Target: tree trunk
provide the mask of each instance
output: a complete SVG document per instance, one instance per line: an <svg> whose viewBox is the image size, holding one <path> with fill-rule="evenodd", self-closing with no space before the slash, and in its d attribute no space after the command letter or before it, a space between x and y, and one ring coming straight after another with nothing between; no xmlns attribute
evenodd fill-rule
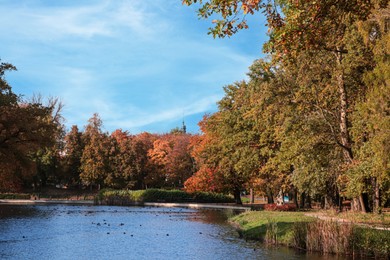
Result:
<svg viewBox="0 0 390 260"><path fill-rule="evenodd" d="M298 193L297 189L294 188L293 191L293 202L296 206L296 208L299 208L298 202L298 198L296 197L298 197Z"/></svg>
<svg viewBox="0 0 390 260"><path fill-rule="evenodd" d="M254 204L255 200L254 202L254 192L253 188L250 188L250 203L253 204Z"/></svg>
<svg viewBox="0 0 390 260"><path fill-rule="evenodd" d="M380 204L380 190L379 183L376 177L374 178L373 179L373 186L374 190L373 197L373 212L379 214L381 213Z"/></svg>
<svg viewBox="0 0 390 260"><path fill-rule="evenodd" d="M337 83L339 91L340 101L340 122L339 126L340 130L340 142L346 162L350 163L353 159L353 155L351 146L351 142L349 134L348 125L348 102L347 93L344 80L344 71L342 65L344 48L338 48L337 52L336 52L338 67ZM360 204L360 208L362 212L367 212L364 202L362 194L358 195L358 200Z"/></svg>
<svg viewBox="0 0 390 260"><path fill-rule="evenodd" d="M344 158L345 158L347 162L352 162L353 157L348 127L348 113L347 108L348 110L347 94L344 81L344 73L341 67L342 61L342 54L338 52L339 68L339 72L337 76L337 82L339 91L340 99L340 125L339 123L340 131L340 142L343 149Z"/></svg>
<svg viewBox="0 0 390 260"><path fill-rule="evenodd" d="M309 194L308 193L305 197L305 204L304 202L305 208L310 209L312 208L311 202L311 198Z"/></svg>
<svg viewBox="0 0 390 260"><path fill-rule="evenodd" d="M353 198L351 204L351 210L354 211L361 211L361 204L359 200L359 198Z"/></svg>
<svg viewBox="0 0 390 260"><path fill-rule="evenodd" d="M236 204L242 205L241 194L240 190L239 188L235 188L234 191L234 197Z"/></svg>
<svg viewBox="0 0 390 260"><path fill-rule="evenodd" d="M343 197L339 195L339 202L338 207L339 205L339 211L342 212L343 210Z"/></svg>
<svg viewBox="0 0 390 260"><path fill-rule="evenodd" d="M274 203L273 194L271 189L267 188L267 202L268 204L272 204Z"/></svg>
<svg viewBox="0 0 390 260"><path fill-rule="evenodd" d="M305 192L302 192L300 195L300 199L299 208L302 209L304 208L305 204L305 199L306 195L305 197Z"/></svg>

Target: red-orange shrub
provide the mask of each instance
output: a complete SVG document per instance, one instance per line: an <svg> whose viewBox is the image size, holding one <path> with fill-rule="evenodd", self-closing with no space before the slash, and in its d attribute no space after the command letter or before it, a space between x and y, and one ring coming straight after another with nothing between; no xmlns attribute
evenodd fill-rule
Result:
<svg viewBox="0 0 390 260"><path fill-rule="evenodd" d="M276 204L266 204L264 205L264 209L268 211L296 211L296 205L294 204L289 203L287 204L278 205Z"/></svg>

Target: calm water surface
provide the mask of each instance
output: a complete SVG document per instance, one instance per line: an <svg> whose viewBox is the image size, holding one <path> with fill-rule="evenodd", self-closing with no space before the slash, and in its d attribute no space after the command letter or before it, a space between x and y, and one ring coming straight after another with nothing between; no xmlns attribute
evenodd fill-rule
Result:
<svg viewBox="0 0 390 260"><path fill-rule="evenodd" d="M323 257L316 255L305 255L283 248L273 249L263 247L259 243L249 242L239 238L236 231L226 223L226 217L234 213L230 211L212 210L201 210L174 208L128 207L53 205L0 205L0 259L336 259L329 256Z"/></svg>

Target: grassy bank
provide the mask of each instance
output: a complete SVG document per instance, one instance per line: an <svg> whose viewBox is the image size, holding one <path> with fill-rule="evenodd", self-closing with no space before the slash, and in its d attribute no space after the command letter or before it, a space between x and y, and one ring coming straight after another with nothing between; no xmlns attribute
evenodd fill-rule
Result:
<svg viewBox="0 0 390 260"><path fill-rule="evenodd" d="M86 190L78 189L61 189L53 187L43 187L40 191L28 190L24 190L20 193L0 193L0 199L7 199L26 200L30 199L34 200L41 199L47 199L70 200L93 200L96 195L95 191Z"/></svg>
<svg viewBox="0 0 390 260"><path fill-rule="evenodd" d="M271 230L277 238L277 242L280 244L290 245L292 240L293 230L294 223L311 222L317 220L313 217L305 216L303 212L288 212L266 211L249 211L236 216L229 220L238 228L241 235L247 239L258 240L271 243L271 241L267 241L272 237L267 238L267 235L271 237Z"/></svg>
<svg viewBox="0 0 390 260"><path fill-rule="evenodd" d="M307 216L302 212L279 212L257 211L253 211L243 213L230 219L231 222L238 228L240 233L244 238L258 240L270 244L280 244L304 250L336 254L343 254L367 257L374 257L387 259L390 255L390 231L373 229L369 227L363 227L355 224L347 223L340 223L335 220L321 220L315 217Z"/></svg>
<svg viewBox="0 0 390 260"><path fill-rule="evenodd" d="M19 200L23 200L30 199L31 195L30 194L16 193L0 193L0 199L8 199L8 200L12 199Z"/></svg>
<svg viewBox="0 0 390 260"><path fill-rule="evenodd" d="M189 193L179 190L166 190L158 189L136 190L137 191L129 190L110 190L106 189L100 191L96 198L96 202L100 204L115 205L126 205L141 204L145 202L158 202L181 203L195 202L198 203L231 203L235 200L230 196L215 193L199 192L193 193Z"/></svg>

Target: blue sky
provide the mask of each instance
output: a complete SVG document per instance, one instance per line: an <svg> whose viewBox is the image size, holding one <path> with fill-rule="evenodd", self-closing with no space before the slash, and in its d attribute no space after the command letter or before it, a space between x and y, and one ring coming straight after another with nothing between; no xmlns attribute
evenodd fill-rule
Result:
<svg viewBox="0 0 390 260"><path fill-rule="evenodd" d="M0 57L2 61L11 63L17 67L18 71L9 73L5 76L16 94L23 94L26 98L38 93L46 97L59 97L65 105L63 112L66 127L77 124L81 130L95 111L102 118L105 130L110 132L120 128L134 134L145 131L156 133L165 133L176 127L180 127L184 117L188 130L193 133L199 132L197 124L204 114L216 111L216 103L223 95L223 86L246 78L247 69L255 59L262 57L261 46L266 39L265 22L260 13L249 19L250 29L241 32L231 38L221 39L213 39L207 32L207 28L211 25L211 21L198 20L195 7L182 6L181 0L51 0L0 0Z"/></svg>

